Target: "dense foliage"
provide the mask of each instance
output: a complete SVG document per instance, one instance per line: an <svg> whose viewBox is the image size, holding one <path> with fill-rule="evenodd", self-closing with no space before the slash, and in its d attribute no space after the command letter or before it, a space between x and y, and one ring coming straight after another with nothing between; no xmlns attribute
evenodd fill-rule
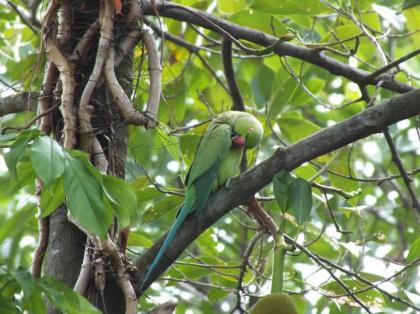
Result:
<svg viewBox="0 0 420 314"><path fill-rule="evenodd" d="M131 225L128 255L135 262L171 225L183 200L183 182L201 136L210 118L231 108L232 103L222 65L220 34L211 30L164 16L148 18L147 22L158 28L163 25L168 35L163 38L154 32L162 53L162 96L158 114L158 127L154 129L130 126L125 181L101 174L80 151L64 149L55 141L37 131L35 124L27 124L37 115L29 108L13 111L11 97L17 93L39 94L45 61L41 40L41 29L30 18L30 7L24 0L0 1L0 126L4 133L0 139L0 313L15 313L25 308L31 313L45 313L44 296L66 313L95 312L86 301L51 278L33 279L29 273L38 235L35 177L41 178L46 187L41 196L41 215L47 216L66 198L70 213L88 230L104 238L115 213L122 227ZM420 303L419 261L420 255L419 208L415 209L420 193L420 121L418 116L403 120L389 127L389 136L379 133L322 155L288 172L281 172L256 195L262 206L297 247L287 254L284 271L284 290L292 293L300 313L365 313L358 300L373 313L415 313ZM317 50L348 66L372 73L394 60L416 51L420 45L420 1L366 0L323 0L287 1L266 0L204 1L182 0L177 3L205 11L234 23L279 37L288 34L289 43ZM255 115L265 127L264 138L259 148L247 153L247 167L251 168L271 156L277 147L287 147L318 131L332 126L397 95L396 91L378 84L365 86L328 68L304 61L301 57L280 56L268 49L262 56L255 52L260 46L241 39L242 44L255 51L252 55L234 44L233 63L237 82L247 110ZM148 310L167 300L177 299L177 313L227 313L254 305L259 296L269 293L271 284L273 239L249 214L245 205L233 210L204 232L146 293L138 302L141 310ZM134 49L133 102L138 109L143 110L148 97L147 61L141 44ZM420 58L415 54L386 73L394 76L396 81L416 89L420 86ZM37 13L38 19L45 11L45 6L39 6ZM173 41L174 35L183 42Z"/></svg>

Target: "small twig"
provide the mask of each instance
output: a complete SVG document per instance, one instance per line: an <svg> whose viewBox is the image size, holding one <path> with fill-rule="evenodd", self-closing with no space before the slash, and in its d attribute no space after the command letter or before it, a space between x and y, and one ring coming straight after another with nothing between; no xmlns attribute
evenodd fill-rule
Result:
<svg viewBox="0 0 420 314"><path fill-rule="evenodd" d="M25 25L27 25L31 30L34 34L38 36L38 32L34 27L32 24L32 23L29 18L25 16L15 4L11 1L7 0L7 4L12 8L21 19Z"/></svg>
<svg viewBox="0 0 420 314"><path fill-rule="evenodd" d="M287 242L290 244L294 243L298 249L304 252L309 258L315 262L324 269L328 269L332 268L336 269L341 272L358 280L369 286L374 288L383 294L396 301L420 312L420 307L415 305L410 302L403 299L390 293L386 290L376 286L368 280L362 276L339 265L332 262L326 258L320 256L312 252L298 243L295 243L294 239L289 236L285 234L286 243Z"/></svg>
<svg viewBox="0 0 420 314"><path fill-rule="evenodd" d="M380 58L381 58L383 63L385 64L388 62L388 58L385 53L383 49L375 37L369 31L366 27L361 20L360 16L360 12L357 4L357 7L359 18L358 20L352 12L349 13L348 16L360 29L365 35L368 39L373 45L376 49L376 50L379 54Z"/></svg>
<svg viewBox="0 0 420 314"><path fill-rule="evenodd" d="M233 104L231 110L244 111L245 107L238 85L236 81L235 74L233 66L232 57L232 42L225 38L222 41L222 58L223 66L227 83L228 83L229 93L232 99Z"/></svg>
<svg viewBox="0 0 420 314"><path fill-rule="evenodd" d="M248 206L249 211L266 230L275 238L277 234L279 231L279 229L272 217L261 207L254 197L249 201Z"/></svg>
<svg viewBox="0 0 420 314"><path fill-rule="evenodd" d="M404 183L409 193L412 200L412 206L415 211L419 214L420 214L420 204L417 198L411 183L411 179L408 175L402 163L401 159L393 141L389 131L387 128L383 133L391 152L393 162L394 162L398 169L400 173Z"/></svg>
<svg viewBox="0 0 420 314"><path fill-rule="evenodd" d="M181 127L176 128L169 131L169 133L170 135L177 134L185 132L187 132L190 130L200 126L206 124L210 122L215 118L213 117L206 119L199 122L195 124L189 126Z"/></svg>
<svg viewBox="0 0 420 314"><path fill-rule="evenodd" d="M8 126L2 129L2 130L1 134L5 134L7 130L14 130L19 131L30 128L37 120L48 115L53 111L59 107L59 104L56 105L52 107L40 114L31 119L28 123L25 124L25 126L21 127ZM42 131L45 132L46 130Z"/></svg>
<svg viewBox="0 0 420 314"><path fill-rule="evenodd" d="M316 182L311 182L311 186L316 188L322 191L327 192L338 194L347 199L353 198L361 194L362 192L362 190L360 188L355 191L349 192L343 190L335 187L329 186L324 185Z"/></svg>
<svg viewBox="0 0 420 314"><path fill-rule="evenodd" d="M417 259L410 263L411 264L406 265L400 270L396 272L392 275L377 282L365 288L351 292L354 294L358 294L363 293L376 288L380 285L393 279L399 276L409 269L410 268L419 265L420 261L420 259ZM335 295L334 298L338 298L343 297L348 295Z"/></svg>
<svg viewBox="0 0 420 314"><path fill-rule="evenodd" d="M236 293L237 301L235 308L230 312L233 314L237 309L241 313L245 313L244 309L242 307L241 296L241 292L243 292L243 283L244 277L246 273L247 267L250 264L249 261L250 256L257 242L262 236L262 232L257 232L251 240L245 250L242 257L242 262L240 266L240 269L238 281L236 289Z"/></svg>
<svg viewBox="0 0 420 314"><path fill-rule="evenodd" d="M336 176L348 179L353 181L364 182L372 183L376 183L379 185L383 184L384 182L401 178L401 174L397 174L386 177L366 178L360 178L346 175L327 169L326 172L335 176ZM412 176L418 173L420 173L420 167L419 167L409 171L406 171L409 176ZM322 166L314 162L310 163L320 168L322 168Z"/></svg>
<svg viewBox="0 0 420 314"><path fill-rule="evenodd" d="M336 230L339 233L345 234L349 234L353 232L345 230L344 229L343 231L337 221L333 212L327 196L325 192L323 194L325 199L327 212L328 212L332 220Z"/></svg>
<svg viewBox="0 0 420 314"><path fill-rule="evenodd" d="M160 192L166 194L175 195L183 197L185 196L185 194L181 192L173 191L169 191L162 188L161 185L153 181L152 179L145 168L142 165L141 167L142 169L144 174L149 182L151 184Z"/></svg>
<svg viewBox="0 0 420 314"><path fill-rule="evenodd" d="M200 286L214 288L221 289L228 292L232 292L235 291L231 288L228 288L224 286L220 285L213 284L200 281L198 281L190 279L181 279L169 277L160 276L162 277L157 278L157 280L164 281L164 280L169 281L185 283L192 284Z"/></svg>
<svg viewBox="0 0 420 314"><path fill-rule="evenodd" d="M387 64L383 67L377 70L365 77L365 81L367 82L380 75L386 72L390 69L397 66L403 62L419 54L420 54L420 49L417 49L413 51L402 57L391 62Z"/></svg>
<svg viewBox="0 0 420 314"><path fill-rule="evenodd" d="M207 61L206 59L201 56L197 51L196 53L194 53L205 67L212 75L222 88L229 94L229 89L219 77L216 72L213 68Z"/></svg>

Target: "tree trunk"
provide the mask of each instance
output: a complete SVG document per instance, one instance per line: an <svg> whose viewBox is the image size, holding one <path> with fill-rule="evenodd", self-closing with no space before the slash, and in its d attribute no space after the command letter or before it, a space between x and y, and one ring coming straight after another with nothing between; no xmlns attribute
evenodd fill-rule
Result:
<svg viewBox="0 0 420 314"><path fill-rule="evenodd" d="M50 228L48 249L44 269L45 275L53 277L73 288L80 271L87 237L76 227L67 220L67 211L64 205L51 214L49 226ZM124 179L127 147L127 128L111 99L105 83L100 88L96 89L90 102L94 109L92 116L92 125L103 148L111 170L111 174ZM107 274L106 285L103 297L96 287L92 279L85 296L97 307L108 314L124 312L124 299L120 290L115 283L114 279ZM72 1L72 28L70 46L71 50L91 24L98 18L99 1ZM95 60L98 34L86 54L76 67L75 74L76 85L75 96L75 107L78 103L92 70ZM131 95L132 79L132 57L128 56L124 59L116 70L117 78L127 94ZM118 51L118 36L127 32L122 19L116 19L114 30L115 46ZM63 124L60 116L54 121L55 129L61 129L56 126ZM47 313L60 313L50 305ZM61 138L61 134L56 134L57 140Z"/></svg>

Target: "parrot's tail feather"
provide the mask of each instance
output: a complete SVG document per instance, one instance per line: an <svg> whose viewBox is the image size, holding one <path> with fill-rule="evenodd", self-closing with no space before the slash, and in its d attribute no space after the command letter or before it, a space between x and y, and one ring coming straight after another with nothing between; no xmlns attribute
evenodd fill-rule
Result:
<svg viewBox="0 0 420 314"><path fill-rule="evenodd" d="M184 205L179 212L175 222L168 233L168 234L153 262L149 268L140 286L140 290L143 290L144 285L145 285L149 278L151 274L157 266L166 250L171 243L174 237L187 216L190 210L189 206L185 206L187 205L185 203Z"/></svg>

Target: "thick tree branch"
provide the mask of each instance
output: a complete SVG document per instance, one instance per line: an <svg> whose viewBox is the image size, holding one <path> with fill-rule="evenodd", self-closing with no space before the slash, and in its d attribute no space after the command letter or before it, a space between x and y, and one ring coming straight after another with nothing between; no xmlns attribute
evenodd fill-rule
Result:
<svg viewBox="0 0 420 314"><path fill-rule="evenodd" d="M220 29L229 34L234 38L238 40L245 40L266 47L273 46L272 51L279 55L286 56L290 56L305 61L318 66L336 75L340 75L358 84L365 85L372 85L376 86L380 81L384 81L382 87L400 93L405 93L414 89L413 87L399 82L390 77L385 74L371 77L369 73L352 67L314 49L298 46L290 43L278 42L279 39L266 33L232 23L199 10L168 2L158 3L154 6L152 2L143 0L142 3L143 14L148 15L155 15L157 11L160 16L167 17L201 26L210 29L223 35Z"/></svg>
<svg viewBox="0 0 420 314"><path fill-rule="evenodd" d="M418 106L418 100L420 96L420 88L406 94L392 98L381 104L368 109L346 120L331 127L322 130L286 148L281 148L276 151L273 156L251 169L245 172L238 177L232 178L229 184L229 188L223 187L213 194L207 204L207 209L201 212L199 216L191 215L184 223L171 246L163 257L160 264L151 276L145 287L147 287L179 257L188 245L210 226L232 209L241 204L246 204L256 192L271 182L274 175L282 169L291 170L308 161L375 133L380 133L388 126L400 121L420 114L420 106ZM165 235L137 261L138 273L138 280L141 281L142 277L155 256L165 237Z"/></svg>
<svg viewBox="0 0 420 314"><path fill-rule="evenodd" d="M33 93L21 92L23 93L15 94L10 96L4 97L0 97L0 117L9 114L22 112L27 111L36 111L38 101L39 93Z"/></svg>

